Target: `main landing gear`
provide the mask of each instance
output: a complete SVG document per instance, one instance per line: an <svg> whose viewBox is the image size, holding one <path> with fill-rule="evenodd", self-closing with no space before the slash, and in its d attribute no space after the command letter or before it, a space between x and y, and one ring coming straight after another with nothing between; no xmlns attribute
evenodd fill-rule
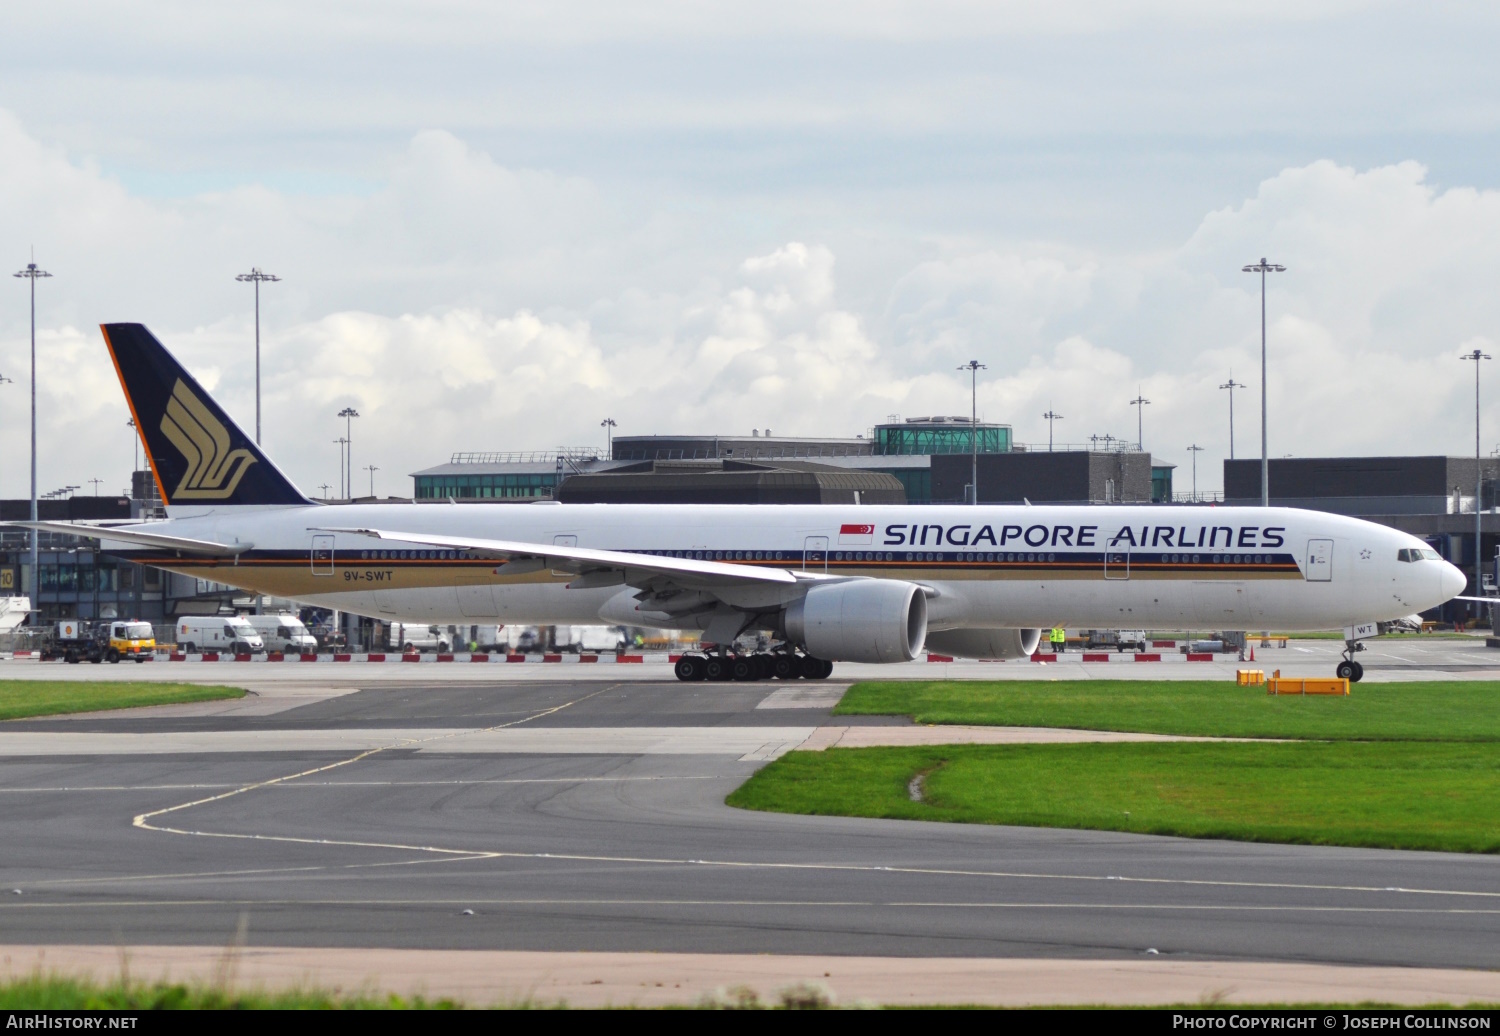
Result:
<svg viewBox="0 0 1500 1036"><path fill-rule="evenodd" d="M749 681L773 678L787 680L802 678L811 679L825 679L832 674L833 662L787 651L743 655L723 653L706 655L702 654L684 654L675 665L675 673L678 679L685 682L708 681Z"/></svg>
<svg viewBox="0 0 1500 1036"><path fill-rule="evenodd" d="M1358 640L1347 640L1343 659L1336 668L1336 676L1354 682L1359 682L1362 678L1364 670L1361 664L1353 659L1354 654L1364 650L1364 645Z"/></svg>

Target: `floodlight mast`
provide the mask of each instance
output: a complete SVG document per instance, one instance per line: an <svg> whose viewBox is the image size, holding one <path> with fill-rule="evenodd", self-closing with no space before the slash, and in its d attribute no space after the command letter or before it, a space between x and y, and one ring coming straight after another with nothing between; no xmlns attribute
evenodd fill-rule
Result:
<svg viewBox="0 0 1500 1036"><path fill-rule="evenodd" d="M346 458L345 462L346 472L346 485L348 489L348 498L353 499L352 478L352 420L361 416L354 407L346 407L335 416L346 418Z"/></svg>
<svg viewBox="0 0 1500 1036"><path fill-rule="evenodd" d="M37 381L35 292L37 279L52 277L50 273L39 268L35 262L31 262L22 270L12 275L18 278L24 278L30 281L30 352L31 374L30 405L30 519L34 524L38 519L37 472ZM39 621L39 534L34 528L27 531L30 544L31 580L32 585L30 623L35 626Z"/></svg>
<svg viewBox="0 0 1500 1036"><path fill-rule="evenodd" d="M1490 360L1490 356L1477 348L1459 358L1465 361L1473 361L1475 365L1475 426L1476 488L1474 508L1475 514L1475 521L1474 596L1482 596L1482 490L1482 469L1480 437L1480 369L1481 361Z"/></svg>
<svg viewBox="0 0 1500 1036"><path fill-rule="evenodd" d="M1233 379L1232 370L1229 380L1218 387L1222 390L1229 390L1229 459L1233 460L1235 456L1234 449L1234 423L1233 394L1235 389L1247 387L1242 383L1237 382Z"/></svg>
<svg viewBox="0 0 1500 1036"><path fill-rule="evenodd" d="M1198 502L1198 494L1196 486L1196 456L1198 452L1202 452L1205 448L1193 443L1186 449L1191 452L1192 460L1192 496L1193 502Z"/></svg>
<svg viewBox="0 0 1500 1036"><path fill-rule="evenodd" d="M1053 423L1055 420L1064 419L1064 415L1054 412L1049 406L1049 411L1041 415L1049 422L1049 448L1048 453L1053 452Z"/></svg>
<svg viewBox="0 0 1500 1036"><path fill-rule="evenodd" d="M1266 323L1266 274L1272 272L1285 272L1286 268L1282 265L1269 263L1263 256L1259 263L1243 266L1242 272L1259 273L1261 278L1261 358L1262 378L1261 391L1262 485L1262 507L1269 507L1269 474L1267 436L1267 376Z"/></svg>
<svg viewBox="0 0 1500 1036"><path fill-rule="evenodd" d="M614 418L605 418L601 423L601 427L605 427L607 434L607 443L606 460L612 460L612 436L614 428L618 426Z"/></svg>
<svg viewBox="0 0 1500 1036"><path fill-rule="evenodd" d="M956 369L961 371L968 370L971 374L971 448L972 452L971 481L972 504L978 506L977 455L977 371L981 369L988 369L986 365L981 364L976 360L972 360Z"/></svg>
<svg viewBox="0 0 1500 1036"><path fill-rule="evenodd" d="M1128 402L1138 408L1138 450L1144 452L1143 441L1143 419L1144 405L1148 405L1152 403L1142 395L1138 385L1138 397Z"/></svg>
<svg viewBox="0 0 1500 1036"><path fill-rule="evenodd" d="M255 291L255 388L256 410L256 444L261 445L261 379L260 346L259 291L261 282L280 282L279 276L265 273L257 267L252 267L250 273L237 275L235 279L240 282L253 282Z"/></svg>

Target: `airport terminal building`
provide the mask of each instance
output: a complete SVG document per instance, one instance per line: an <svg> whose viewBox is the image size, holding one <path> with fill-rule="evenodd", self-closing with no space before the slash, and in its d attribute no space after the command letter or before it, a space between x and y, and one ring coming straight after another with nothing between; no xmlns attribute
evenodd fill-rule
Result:
<svg viewBox="0 0 1500 1036"><path fill-rule="evenodd" d="M574 448L545 453L454 453L447 463L412 473L417 500L525 500L541 498L596 502L649 498L645 483L654 478L673 481L672 500L679 502L853 502L854 491L862 502L961 503L968 499L975 451L979 457L979 502L1144 502L1172 500L1172 465L1154 464L1148 455L1116 439L1103 448L1050 450L1015 442L1010 425L971 421L966 417L935 416L893 420L850 438L785 437L757 429L750 435L648 435L615 437L609 457L598 451ZM743 482L752 469L762 472L761 481L807 482L819 467L826 487L839 470L866 478L845 481L844 492L821 492L818 497L763 493L748 501L725 475L737 472ZM892 499L883 475L901 487L902 499ZM618 490L610 491L610 476L618 476Z"/></svg>

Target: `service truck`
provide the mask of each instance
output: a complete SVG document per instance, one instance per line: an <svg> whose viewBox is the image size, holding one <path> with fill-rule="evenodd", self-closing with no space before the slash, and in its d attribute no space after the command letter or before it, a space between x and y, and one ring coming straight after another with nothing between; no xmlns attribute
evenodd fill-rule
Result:
<svg viewBox="0 0 1500 1036"><path fill-rule="evenodd" d="M318 642L311 632L297 616L288 614L261 614L244 616L245 621L260 635L267 651L300 654L317 652Z"/></svg>
<svg viewBox="0 0 1500 1036"><path fill-rule="evenodd" d="M156 646L152 624L139 621L108 621L90 622L71 619L59 621L41 655L45 659L61 657L67 663L76 664L85 660L95 664L103 662L117 663L123 659L130 659L140 664L154 656Z"/></svg>

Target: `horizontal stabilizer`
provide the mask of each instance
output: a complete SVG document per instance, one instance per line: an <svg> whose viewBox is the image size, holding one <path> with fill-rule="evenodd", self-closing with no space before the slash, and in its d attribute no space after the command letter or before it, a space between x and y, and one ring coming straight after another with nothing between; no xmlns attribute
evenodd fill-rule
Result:
<svg viewBox="0 0 1500 1036"><path fill-rule="evenodd" d="M150 532L136 527L118 527L40 521L4 523L9 526L95 539L126 543L135 546L174 550L189 554L228 557L234 557L252 548L253 544L246 542L229 544Z"/></svg>

